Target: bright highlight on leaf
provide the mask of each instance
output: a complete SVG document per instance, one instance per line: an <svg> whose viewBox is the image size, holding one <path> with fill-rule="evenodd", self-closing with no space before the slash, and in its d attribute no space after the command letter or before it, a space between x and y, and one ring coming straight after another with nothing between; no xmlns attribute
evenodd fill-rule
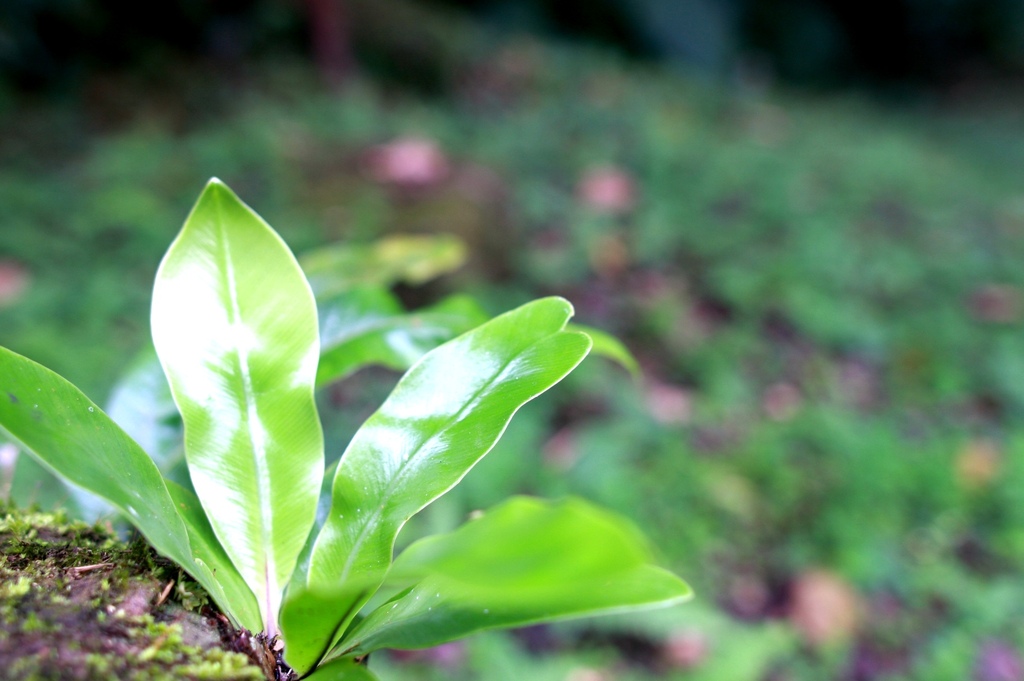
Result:
<svg viewBox="0 0 1024 681"><path fill-rule="evenodd" d="M277 234L222 183L212 179L159 267L154 290L152 316L153 338L185 426L185 451L192 483L221 545L256 595L268 632L275 635L281 595L314 520L324 465L323 438L313 396L316 367L319 354L316 307L311 291L294 257Z"/></svg>
<svg viewBox="0 0 1024 681"><path fill-rule="evenodd" d="M289 652L289 662L299 670L307 669L331 645L384 578L390 564L395 538L408 519L457 483L496 442L516 410L567 375L586 356L591 344L588 336L563 330L573 310L567 300L547 297L503 315L429 352L405 375L379 410L360 428L342 457L333 482L331 509L313 546L306 573L290 586L289 597L300 598L306 589L323 594L324 608L320 637L308 632ZM372 588L330 598L331 585L353 579L369 579ZM283 626L287 640L291 621L306 630L310 620L289 616L290 601L286 601Z"/></svg>
<svg viewBox="0 0 1024 681"><path fill-rule="evenodd" d="M510 500L451 534L420 540L392 562L396 536L408 519L454 486L493 447L518 409L567 376L592 349L636 372L635 361L618 340L599 331L568 325L573 309L563 298L543 298L488 321L474 301L458 296L410 314L386 288L396 281L423 281L455 267L465 258L461 244L449 238L399 238L360 248L333 247L308 258L306 274L278 235L220 181L210 181L161 264L154 290L152 318L154 344L183 424L188 488L163 476L176 467L180 440L163 381L151 364L141 363L114 401L115 413L138 417L138 443L71 384L36 363L0 347L0 431L69 483L99 496L127 517L156 548L191 574L237 625L283 637L287 664L313 681L374 681L361 656L380 647L428 647L485 629L677 603L691 596L687 584L654 564L642 535L625 521L576 499L550 503L524 498ZM324 443L313 390L371 363L408 371L379 410L365 422L326 478ZM134 409L132 398L148 401Z"/></svg>

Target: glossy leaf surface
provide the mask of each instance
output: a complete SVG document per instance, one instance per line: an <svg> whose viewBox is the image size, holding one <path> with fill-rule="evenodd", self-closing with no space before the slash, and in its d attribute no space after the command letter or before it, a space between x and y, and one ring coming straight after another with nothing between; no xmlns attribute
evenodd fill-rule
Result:
<svg viewBox="0 0 1024 681"><path fill-rule="evenodd" d="M159 268L154 291L152 321L154 342L185 425L185 451L194 488L218 540L257 597L266 632L274 635L281 594L313 523L323 471L323 438L312 394L319 351L315 302L295 259L277 234L218 180L210 181Z"/></svg>
<svg viewBox="0 0 1024 681"><path fill-rule="evenodd" d="M406 370L428 351L487 320L487 315L477 303L467 296L453 296L429 307L407 314L393 293L378 287L358 287L319 303L321 355L317 373L317 388L342 379L361 368L375 364L396 370ZM177 477L184 456L181 419L155 351L151 349L140 354L115 386L104 410L151 456L165 476Z"/></svg>
<svg viewBox="0 0 1024 681"><path fill-rule="evenodd" d="M380 575L355 575L351 580L330 584L318 583L311 587L298 580L289 585L281 611L280 624L286 643L284 654L288 663L301 674L306 672L327 655L333 642L343 633L343 627L355 616L362 605L379 587Z"/></svg>
<svg viewBox="0 0 1024 681"><path fill-rule="evenodd" d="M366 665L357 663L350 657L329 662L319 667L311 674L303 679L307 681L378 681L378 677L369 670Z"/></svg>
<svg viewBox="0 0 1024 681"><path fill-rule="evenodd" d="M557 619L676 604L692 596L689 587L677 577L651 563L651 556L640 532L622 519L574 498L557 504L521 497L506 502L451 534L424 539L408 548L395 563L396 573L428 572L430 576L373 612L344 637L339 648L349 654L362 654L378 648L422 648L453 640L483 629L517 626Z"/></svg>
<svg viewBox="0 0 1024 681"><path fill-rule="evenodd" d="M396 534L410 517L456 484L496 442L517 409L559 381L585 357L591 345L588 336L563 330L573 311L570 303L557 297L538 300L502 315L428 353L402 379L380 409L358 431L342 457L333 482L331 510L312 549L304 584L315 591L356 577L382 580L389 566ZM338 619L351 617L352 604L340 600L324 603L320 632L325 639L340 629ZM285 653L290 664L302 670L316 660L303 659L295 649ZM312 649L325 642L308 642Z"/></svg>
<svg viewBox="0 0 1024 681"><path fill-rule="evenodd" d="M305 254L300 259L303 270L318 298L362 285L388 287L401 281L416 286L460 267L466 259L466 248L462 241L451 235L399 235L387 237L369 244L333 244Z"/></svg>
<svg viewBox="0 0 1024 681"><path fill-rule="evenodd" d="M322 385L338 380L365 366L378 365L397 370L406 370L428 351L487 320L487 314L471 299L464 296L453 296L433 306L409 313L405 312L394 294L377 287L358 287L320 302L321 355L316 384Z"/></svg>
<svg viewBox="0 0 1024 681"><path fill-rule="evenodd" d="M164 480L148 455L103 412L74 386L53 372L4 348L0 348L0 426L48 468L70 482L105 499L122 512L158 551L178 563L208 590L221 607L231 613L237 612L237 620L246 627L258 627L259 621L247 607L255 601L230 564L208 546L192 544L190 536L202 537L203 530L190 527L190 518L183 518Z"/></svg>

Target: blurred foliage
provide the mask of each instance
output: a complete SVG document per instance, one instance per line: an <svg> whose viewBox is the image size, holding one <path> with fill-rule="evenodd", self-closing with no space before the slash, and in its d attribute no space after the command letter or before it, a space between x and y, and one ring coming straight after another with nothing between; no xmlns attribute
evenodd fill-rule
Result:
<svg viewBox="0 0 1024 681"><path fill-rule="evenodd" d="M0 74L15 84L30 89L68 85L88 73L129 65L158 72L166 69L171 60L189 56L208 55L229 59L272 47L300 44L303 36L301 15L287 3L270 0L224 0L217 2L193 0L148 5L126 0L9 0L0 5Z"/></svg>
<svg viewBox="0 0 1024 681"><path fill-rule="evenodd" d="M151 84L131 73L100 74L73 110L8 96L0 113L0 343L55 369L97 398L146 338L148 293L159 258L202 181L215 174L237 188L300 253L343 238L364 244L393 233L451 233L469 244L466 268L423 286L400 284L393 291L408 308L426 308L454 290L470 291L492 314L542 294L558 293L575 301L578 321L617 334L639 360L645 380L635 384L617 367L590 361L561 390L526 406L497 449L402 538L450 528L468 512L515 492L580 493L642 521L669 562L697 588L701 606L656 624L537 629L388 661L397 678L518 678L527 663L536 679L994 679L999 669L1023 667L1024 568L1024 269L1024 135L1009 92L992 109L889 111L852 97L817 99L754 90L715 91L658 68L630 64L602 52L544 45L528 38L499 41L489 32L458 22L430 98L358 78L339 96L324 94L308 67L281 59L225 72L209 64ZM395 373L361 370L322 396L327 437L339 447L394 382ZM430 52L418 22L397 31L413 46L393 66Z"/></svg>
<svg viewBox="0 0 1024 681"><path fill-rule="evenodd" d="M159 75L180 58L211 58L233 63L270 52L297 54L316 52L322 68L346 70L356 54L363 67L431 89L463 38L456 21L435 22L436 13L421 8L442 6L481 18L500 32L571 36L616 47L626 54L687 64L718 77L777 75L787 82L823 86L858 84L872 87L953 85L982 76L1021 72L1024 62L1024 6L1017 0L877 0L852 4L835 0L408 0L373 2L369 0L220 0L216 3L193 0L148 6L121 0L8 0L0 6L0 79L27 89L60 89L99 69L130 65ZM417 31L394 31L395 20L416 16ZM422 51L430 54L429 60L407 58Z"/></svg>
<svg viewBox="0 0 1024 681"><path fill-rule="evenodd" d="M1019 72L1024 63L1024 6L1016 0L873 0L853 4L837 0L484 0L424 0L435 4L464 8L499 28L551 35L573 36L617 48L626 54L685 63L720 77L739 70L769 71L787 82L818 86L867 85L876 88L897 85L945 85L986 72Z"/></svg>

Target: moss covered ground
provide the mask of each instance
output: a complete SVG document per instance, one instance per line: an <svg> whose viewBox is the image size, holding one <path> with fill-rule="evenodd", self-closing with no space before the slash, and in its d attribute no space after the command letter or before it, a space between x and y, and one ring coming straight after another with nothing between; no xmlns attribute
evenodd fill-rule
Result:
<svg viewBox="0 0 1024 681"><path fill-rule="evenodd" d="M203 591L171 563L159 557L139 538L125 543L103 526L68 521L62 514L24 513L9 510L0 512L0 677L17 681L129 679L139 681L186 680L259 681L268 677L252 658L253 640L210 606Z"/></svg>

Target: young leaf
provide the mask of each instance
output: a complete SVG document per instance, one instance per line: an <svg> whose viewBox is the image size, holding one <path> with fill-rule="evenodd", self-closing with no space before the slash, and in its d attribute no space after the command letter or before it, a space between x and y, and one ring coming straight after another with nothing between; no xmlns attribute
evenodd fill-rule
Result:
<svg viewBox="0 0 1024 681"><path fill-rule="evenodd" d="M320 303L321 343L321 357L317 375L318 386L342 379L359 368L374 364L405 371L429 350L486 321L487 315L473 300L465 296L452 296L431 307L409 313L404 312L393 294L377 287L361 287L352 289Z"/></svg>
<svg viewBox="0 0 1024 681"><path fill-rule="evenodd" d="M154 287L152 321L154 342L185 425L185 450L193 485L220 544L256 595L267 634L275 634L280 597L312 525L323 472L323 436L312 396L319 352L315 303L308 285L290 251L277 234L222 183L211 180L161 264Z"/></svg>
<svg viewBox="0 0 1024 681"><path fill-rule="evenodd" d="M0 346L0 426L52 471L74 484L107 500L127 516L157 551L177 562L208 590L221 607L246 628L259 628L253 597L230 563L222 559L214 547L192 542L191 538L202 539L203 529L192 527L192 521L175 502L156 466L146 453L78 389L53 372Z"/></svg>
<svg viewBox="0 0 1024 681"><path fill-rule="evenodd" d="M603 357L618 364L627 370L635 380L640 378L640 367L634 356L618 338L604 331L590 327L577 324L568 324L567 330L583 332L590 336L593 342L592 355Z"/></svg>
<svg viewBox="0 0 1024 681"><path fill-rule="evenodd" d="M573 311L570 303L557 297L538 300L502 315L426 354L401 380L380 409L359 429L340 461L332 488L332 504L328 517L312 548L306 576L289 586L289 597L299 597L303 586L316 591L358 576L382 580L389 566L396 534L410 517L456 484L498 439L519 407L559 381L585 357L591 345L588 336L563 330ZM345 599L326 601L319 615L320 641L308 641L310 651L328 645L354 612L353 603ZM316 662L293 649L285 650L288 662L302 672Z"/></svg>
<svg viewBox="0 0 1024 681"><path fill-rule="evenodd" d="M641 534L625 521L578 499L552 503L523 497L511 499L451 534L427 538L412 545L394 563L396 574L429 573L427 578L374 611L344 636L337 649L356 656L380 648L420 648L439 644L484 629L527 625L531 623L648 607L663 607L681 602L692 596L689 587L676 576L651 564L651 557Z"/></svg>
<svg viewBox="0 0 1024 681"><path fill-rule="evenodd" d="M416 286L460 267L466 259L465 243L453 235L441 234L437 235L394 235L366 245L333 244L305 254L301 258L301 266L318 298L362 285L388 287L401 281Z"/></svg>

